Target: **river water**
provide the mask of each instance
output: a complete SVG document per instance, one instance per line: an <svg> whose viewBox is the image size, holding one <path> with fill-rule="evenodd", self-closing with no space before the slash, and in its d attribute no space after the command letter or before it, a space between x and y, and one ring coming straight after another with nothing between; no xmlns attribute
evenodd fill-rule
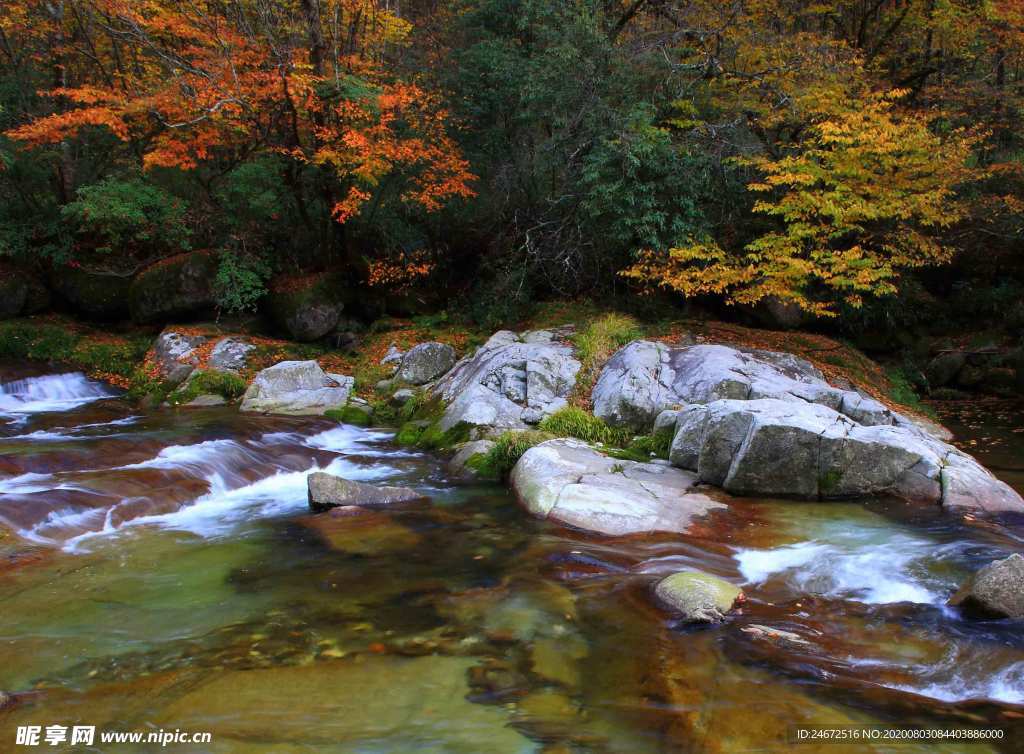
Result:
<svg viewBox="0 0 1024 754"><path fill-rule="evenodd" d="M688 534L602 539L531 519L500 485L455 483L436 457L396 447L390 431L342 426L323 419L246 416L230 408L142 411L79 373L45 374L33 367L2 365L0 380L0 522L16 534L0 539L0 686L16 700L0 713L0 751L15 751L15 729L25 725L89 725L101 730L210 732L211 744L101 744L62 748L83 751L295 752L610 753L788 751L792 726L915 723L944 728L999 727L1004 741L969 745L800 744L797 751L1017 751L1024 726L1024 626L1019 622L966 622L943 604L968 573L990 560L1021 549L1022 522L960 522L931 509L888 503L805 503L744 499ZM743 584L748 597L738 615L722 628L682 628L654 606L649 593L656 578L684 567L697 567ZM305 476L318 468L358 480L414 486L430 495L430 503L355 516L307 513ZM963 436L1005 439L979 448L982 460L1006 467L1012 484L1024 459L1011 411L992 427L979 415L950 417Z"/></svg>

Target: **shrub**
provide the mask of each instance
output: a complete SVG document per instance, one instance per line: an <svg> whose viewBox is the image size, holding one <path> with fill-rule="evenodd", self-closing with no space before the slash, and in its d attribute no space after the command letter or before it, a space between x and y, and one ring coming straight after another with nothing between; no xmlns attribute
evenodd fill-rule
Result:
<svg viewBox="0 0 1024 754"><path fill-rule="evenodd" d="M499 436L495 445L479 463L475 464L476 470L482 475L500 478L509 473L521 457L529 449L547 440L554 439L554 435L541 430L528 430L524 431L508 431Z"/></svg>
<svg viewBox="0 0 1024 754"><path fill-rule="evenodd" d="M567 406L550 415L543 420L539 426L540 430L561 437L572 437L591 443L600 443L617 446L623 446L629 439L627 431L609 427L604 421L577 407Z"/></svg>

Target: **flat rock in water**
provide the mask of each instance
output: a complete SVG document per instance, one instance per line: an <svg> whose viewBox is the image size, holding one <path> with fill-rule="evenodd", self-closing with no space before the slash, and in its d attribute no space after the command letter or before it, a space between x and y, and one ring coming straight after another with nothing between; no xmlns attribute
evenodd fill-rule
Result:
<svg viewBox="0 0 1024 754"><path fill-rule="evenodd" d="M681 615L684 620L695 623L718 623L725 620L725 616L742 597L742 592L739 588L727 581L705 573L694 571L685 571L673 574L661 580L655 587L655 594L661 603Z"/></svg>
<svg viewBox="0 0 1024 754"><path fill-rule="evenodd" d="M953 606L959 606L969 613L973 613L983 616L1005 618L1024 618L1024 556L1015 552L1007 558L991 563L980 570L965 583L948 603Z"/></svg>
<svg viewBox="0 0 1024 754"><path fill-rule="evenodd" d="M511 485L521 502L532 514L582 529L613 536L647 532L686 532L695 519L726 505L694 489L696 475L662 464L617 460L604 455L585 443L570 439L556 439L539 444L525 452L511 472Z"/></svg>
<svg viewBox="0 0 1024 754"><path fill-rule="evenodd" d="M314 472L308 476L308 501L312 511L324 511L332 508L349 506L368 507L384 507L398 503L421 499L425 496L411 488L372 485L353 481L322 472Z"/></svg>
<svg viewBox="0 0 1024 754"><path fill-rule="evenodd" d="M343 407L348 401L355 381L352 377L326 373L315 360L281 362L258 373L243 397L241 411L298 415L322 415L328 410Z"/></svg>
<svg viewBox="0 0 1024 754"><path fill-rule="evenodd" d="M473 354L462 359L443 377L434 384L430 394L440 398L447 406L438 426L444 431L461 424L498 429L524 429L566 405L581 365L575 357L572 347L560 339L560 333L546 330L517 334L510 331L499 331Z"/></svg>

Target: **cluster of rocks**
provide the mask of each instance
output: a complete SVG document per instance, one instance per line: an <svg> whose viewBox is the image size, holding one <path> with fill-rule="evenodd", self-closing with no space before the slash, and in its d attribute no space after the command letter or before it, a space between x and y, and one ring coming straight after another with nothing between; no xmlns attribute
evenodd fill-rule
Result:
<svg viewBox="0 0 1024 754"><path fill-rule="evenodd" d="M923 370L929 390L936 396L958 397L960 393L973 391L1003 395L1016 394L1024 384L1024 349L1009 350L990 346L972 350L950 349L939 352L932 357Z"/></svg>

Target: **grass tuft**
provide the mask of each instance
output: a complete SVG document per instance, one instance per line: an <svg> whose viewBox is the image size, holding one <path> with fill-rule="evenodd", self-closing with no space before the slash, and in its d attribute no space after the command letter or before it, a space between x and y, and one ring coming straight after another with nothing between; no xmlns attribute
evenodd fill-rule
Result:
<svg viewBox="0 0 1024 754"><path fill-rule="evenodd" d="M618 349L635 340L643 338L644 334L638 322L630 316L616 313L607 313L593 320L585 327L574 335L573 340L582 366L578 375L574 395L576 401L588 403L591 390L603 365Z"/></svg>

